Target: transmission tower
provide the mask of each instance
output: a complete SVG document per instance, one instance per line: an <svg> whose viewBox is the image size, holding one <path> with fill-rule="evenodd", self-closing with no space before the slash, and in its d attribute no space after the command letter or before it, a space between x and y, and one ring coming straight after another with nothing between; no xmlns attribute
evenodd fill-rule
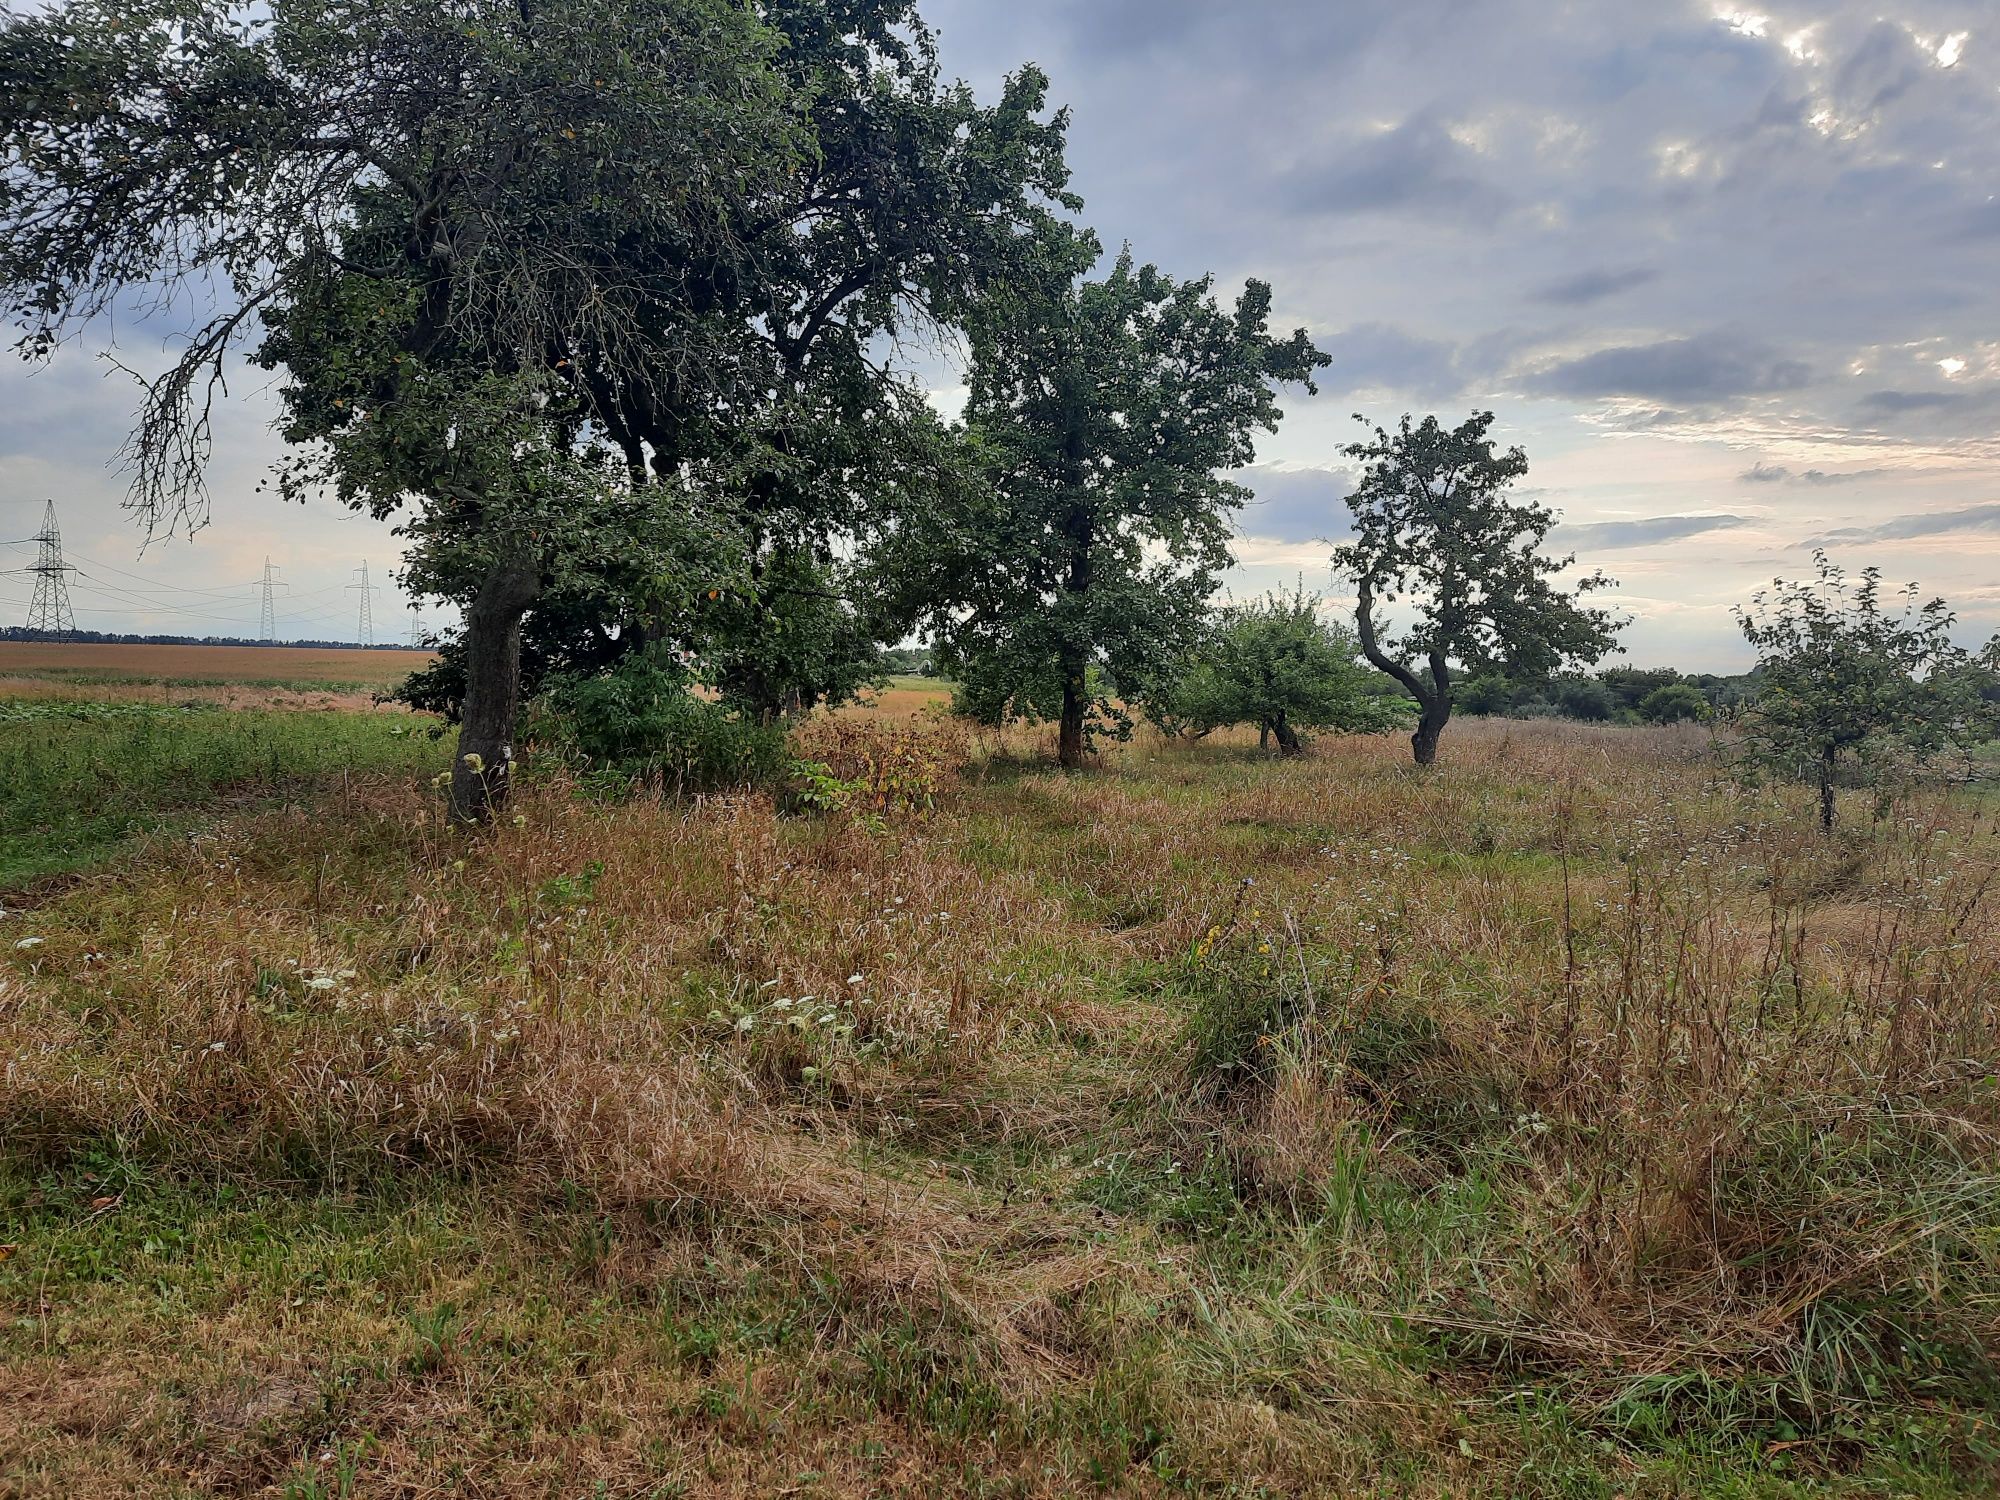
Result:
<svg viewBox="0 0 2000 1500"><path fill-rule="evenodd" d="M78 569L63 560L59 527L52 498L47 502L42 530L33 539L39 546L36 562L27 570L36 577L27 622L28 631L60 636L73 635L76 628L65 575Z"/></svg>
<svg viewBox="0 0 2000 1500"><path fill-rule="evenodd" d="M358 581L347 586L349 590L358 591L359 599L357 626L357 640L365 646L374 644L372 620L371 594L379 591L379 587L370 583L368 564L365 559L357 571Z"/></svg>
<svg viewBox="0 0 2000 1500"><path fill-rule="evenodd" d="M261 596L260 639L268 644L275 640L275 612L274 589L288 588L287 584L277 579L275 569L267 556L259 586Z"/></svg>
<svg viewBox="0 0 2000 1500"><path fill-rule="evenodd" d="M422 647L424 640L420 607L415 604L411 605L412 614L409 637L409 644L413 649Z"/></svg>

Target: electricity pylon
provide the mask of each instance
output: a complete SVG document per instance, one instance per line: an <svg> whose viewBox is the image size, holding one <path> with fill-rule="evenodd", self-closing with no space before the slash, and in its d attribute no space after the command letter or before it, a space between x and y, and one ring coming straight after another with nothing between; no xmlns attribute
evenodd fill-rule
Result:
<svg viewBox="0 0 2000 1500"><path fill-rule="evenodd" d="M365 646L374 644L372 620L372 594L379 591L379 587L370 583L368 564L365 559L357 571L359 581L346 586L350 590L359 591L359 603L357 625L357 640Z"/></svg>
<svg viewBox="0 0 2000 1500"><path fill-rule="evenodd" d="M47 501L42 529L33 539L39 546L36 562L27 570L36 577L27 622L28 631L60 636L73 635L76 628L68 592L66 574L78 570L63 560L60 533L54 505L52 499Z"/></svg>
<svg viewBox="0 0 2000 1500"><path fill-rule="evenodd" d="M272 643L275 637L275 622L274 589L289 587L275 578L276 571L267 556L260 585L261 599L260 626L260 637L263 642Z"/></svg>

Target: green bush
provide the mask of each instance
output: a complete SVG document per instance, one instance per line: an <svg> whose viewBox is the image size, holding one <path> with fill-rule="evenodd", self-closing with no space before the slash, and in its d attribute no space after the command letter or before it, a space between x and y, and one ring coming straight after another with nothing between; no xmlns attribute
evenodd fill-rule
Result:
<svg viewBox="0 0 2000 1500"><path fill-rule="evenodd" d="M1692 685L1681 683L1658 688L1645 696L1638 704L1637 711L1640 717L1649 723L1662 724L1702 720L1709 716L1709 704L1704 694Z"/></svg>
<svg viewBox="0 0 2000 1500"><path fill-rule="evenodd" d="M651 654L638 654L600 675L556 678L537 706L532 737L569 755L592 780L637 783L677 793L775 782L790 766L784 725L761 723L721 703L700 697L678 665Z"/></svg>

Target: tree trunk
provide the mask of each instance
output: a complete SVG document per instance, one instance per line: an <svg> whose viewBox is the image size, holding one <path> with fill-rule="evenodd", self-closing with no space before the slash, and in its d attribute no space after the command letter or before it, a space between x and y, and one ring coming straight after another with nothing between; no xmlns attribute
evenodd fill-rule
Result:
<svg viewBox="0 0 2000 1500"><path fill-rule="evenodd" d="M1835 826L1836 810L1835 788L1834 783L1835 753L1830 748L1822 754L1819 781L1820 823L1823 832L1830 833Z"/></svg>
<svg viewBox="0 0 2000 1500"><path fill-rule="evenodd" d="M1267 718L1260 721L1259 732L1259 752L1267 752L1269 747L1271 725L1270 720Z"/></svg>
<svg viewBox="0 0 2000 1500"><path fill-rule="evenodd" d="M520 698L522 618L540 590L539 571L524 562L513 560L496 565L483 582L465 617L466 681L457 754L453 764L447 820L456 826L487 825L505 804L509 787Z"/></svg>
<svg viewBox="0 0 2000 1500"><path fill-rule="evenodd" d="M1281 754L1288 756L1300 753L1302 745L1299 735L1290 725L1286 714L1280 711L1273 722L1273 728Z"/></svg>
<svg viewBox="0 0 2000 1500"><path fill-rule="evenodd" d="M1421 766L1428 766L1434 763L1440 736L1450 716L1451 706L1448 699L1437 696L1422 701L1419 723L1411 738L1414 761Z"/></svg>
<svg viewBox="0 0 2000 1500"><path fill-rule="evenodd" d="M1059 765L1065 770L1081 769L1084 757L1084 721L1088 702L1087 685L1083 672L1066 673L1059 729L1058 754Z"/></svg>

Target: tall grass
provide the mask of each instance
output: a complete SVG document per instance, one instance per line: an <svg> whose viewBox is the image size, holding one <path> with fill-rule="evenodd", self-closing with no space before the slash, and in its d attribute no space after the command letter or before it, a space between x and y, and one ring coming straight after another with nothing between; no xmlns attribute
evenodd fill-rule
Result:
<svg viewBox="0 0 2000 1500"><path fill-rule="evenodd" d="M362 1490L446 1484L454 1454L518 1467L520 1493L573 1493L577 1471L638 1494L662 1473L745 1493L809 1481L826 1492L1623 1493L1981 1493L1994 1476L1992 1352L2000 1341L2000 1125L1993 819L1973 801L1940 795L1832 842L1791 794L1719 779L1695 736L1528 725L1468 729L1428 776L1393 742L1331 741L1281 763L1232 744L1145 747L1086 777L985 758L917 807L786 818L762 795L593 807L544 782L488 839L447 835L408 776L367 779L324 801L250 810L8 922L41 943L0 956L0 1125L24 1249L0 1268L20 1359L83 1390L168 1319L204 1349L204 1385L84 1446L75 1413L33 1419L64 1483L172 1462L214 1478L215 1388L281 1348L325 1414L261 1449L274 1477L364 1442ZM291 1303L296 1268L232 1276L252 1312L176 1311L248 1231L203 1230L204 1251L106 1246L103 1273L79 1257L125 1214L221 1183L237 1203L344 1204L363 1240L447 1202L477 1223L479 1275L381 1270ZM571 1368L607 1369L577 1432L523 1340ZM327 1356L337 1328L407 1352L378 1372ZM873 754L846 728L820 745L889 765L895 730ZM88 1295L108 1309L91 1325L61 1310Z"/></svg>
<svg viewBox="0 0 2000 1500"><path fill-rule="evenodd" d="M394 769L413 770L444 758L411 717L379 715L239 712L133 703L20 701L0 703L0 890L40 875L85 867L131 836L187 824L224 798L232 802L320 788L331 777Z"/></svg>

